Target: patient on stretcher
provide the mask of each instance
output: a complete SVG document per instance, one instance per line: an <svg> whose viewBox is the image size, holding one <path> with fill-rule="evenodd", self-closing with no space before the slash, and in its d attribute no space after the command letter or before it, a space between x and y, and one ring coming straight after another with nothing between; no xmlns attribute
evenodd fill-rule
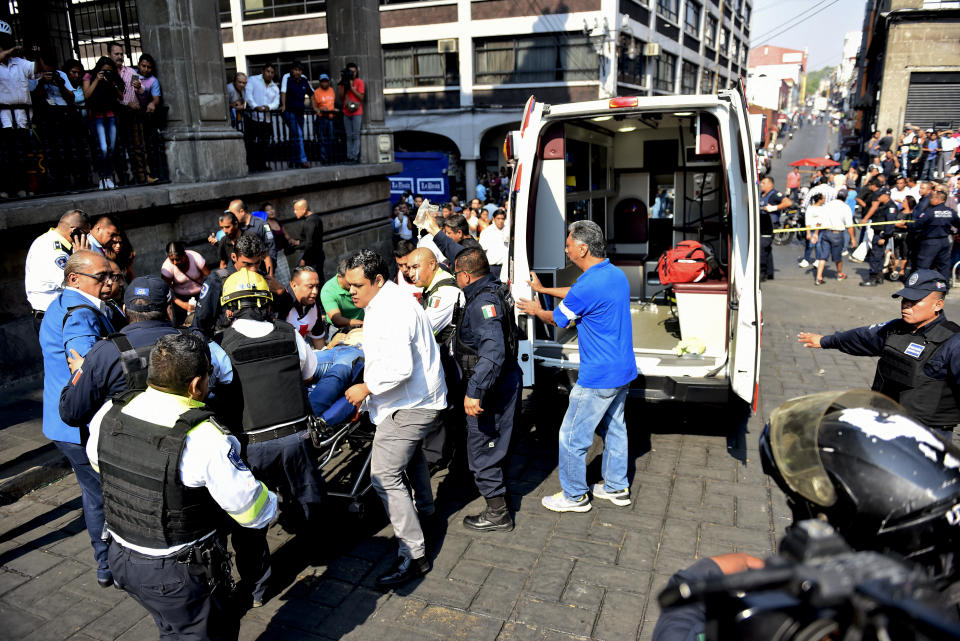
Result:
<svg viewBox="0 0 960 641"><path fill-rule="evenodd" d="M308 398L315 416L322 418L327 425L334 426L345 422L354 414L355 408L343 397L347 388L361 379L364 366L363 352L360 346L362 339L362 328L357 328L349 332L337 334L323 350L315 350L318 364L315 376L317 381L308 391Z"/></svg>

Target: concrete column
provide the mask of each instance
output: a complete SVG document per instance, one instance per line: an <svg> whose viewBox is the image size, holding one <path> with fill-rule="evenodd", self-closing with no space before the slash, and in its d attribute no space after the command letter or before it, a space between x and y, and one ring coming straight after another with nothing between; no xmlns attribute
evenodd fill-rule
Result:
<svg viewBox="0 0 960 641"><path fill-rule="evenodd" d="M153 54L163 69L164 100L169 107L168 124L166 132L166 155L172 181L182 183L214 181L245 176L247 172L245 151L241 134L229 125L225 89L225 75L218 5L207 0L138 0L137 4L143 49Z"/></svg>
<svg viewBox="0 0 960 641"><path fill-rule="evenodd" d="M474 103L473 91L474 79L474 49L470 26L471 20L471 0L458 0L458 53L460 76L460 107L472 107Z"/></svg>
<svg viewBox="0 0 960 641"><path fill-rule="evenodd" d="M475 191L477 183L477 158L472 158L468 159L464 158L463 160L465 168L465 185L466 191L464 204L467 204L475 195Z"/></svg>
<svg viewBox="0 0 960 641"><path fill-rule="evenodd" d="M379 0L328 0L326 6L326 17L329 57L334 83L339 80L339 72L349 62L356 63L365 85L365 93L361 131L361 163L384 163L393 161L393 137L385 122L383 64L380 34Z"/></svg>
<svg viewBox="0 0 960 641"><path fill-rule="evenodd" d="M248 74L246 56L244 52L244 38L242 22L243 18L243 0L230 0L231 12L231 28L236 54L235 59L237 72Z"/></svg>

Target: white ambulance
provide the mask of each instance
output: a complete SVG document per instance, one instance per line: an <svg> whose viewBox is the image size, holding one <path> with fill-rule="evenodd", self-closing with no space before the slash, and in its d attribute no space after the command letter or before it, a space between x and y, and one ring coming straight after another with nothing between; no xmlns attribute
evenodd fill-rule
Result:
<svg viewBox="0 0 960 641"><path fill-rule="evenodd" d="M510 230L508 278L514 298L534 298L528 280L532 270L545 287L571 286L581 272L565 257L564 244L568 225L577 220L591 219L605 231L609 261L624 271L630 283L633 346L639 373L630 394L649 400L754 405L757 394L761 331L761 303L759 287L759 226L755 160L746 105L741 89L710 95L631 97L553 105L528 100L519 132L511 132L505 144L505 154L515 164L508 206ZM575 380L580 358L576 330L549 326L536 318L518 314L520 335L519 356L526 386L545 375ZM682 240L696 240L711 251L719 267L709 280L661 286L656 267L659 256ZM560 302L541 294L540 303L549 309Z"/></svg>

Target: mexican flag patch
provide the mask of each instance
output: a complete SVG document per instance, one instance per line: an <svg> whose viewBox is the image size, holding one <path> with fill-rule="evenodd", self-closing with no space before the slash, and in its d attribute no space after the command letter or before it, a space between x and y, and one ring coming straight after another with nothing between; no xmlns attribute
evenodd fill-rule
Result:
<svg viewBox="0 0 960 641"><path fill-rule="evenodd" d="M436 297L431 298L429 302L429 307L434 308L439 308L441 301L441 300L439 296L434 296Z"/></svg>
<svg viewBox="0 0 960 641"><path fill-rule="evenodd" d="M481 307L484 319L488 319L493 318L497 316L496 307L492 304Z"/></svg>

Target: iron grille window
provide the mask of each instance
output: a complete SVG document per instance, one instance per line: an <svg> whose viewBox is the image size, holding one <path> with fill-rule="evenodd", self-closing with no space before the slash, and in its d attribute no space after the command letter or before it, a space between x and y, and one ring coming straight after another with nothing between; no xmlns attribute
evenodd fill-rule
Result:
<svg viewBox="0 0 960 641"><path fill-rule="evenodd" d="M675 23L679 22L679 0L657 0L657 14L669 21Z"/></svg>
<svg viewBox="0 0 960 641"><path fill-rule="evenodd" d="M716 49L717 43L716 43L718 24L718 20L712 15L708 13L706 18L704 37L706 46L712 49Z"/></svg>
<svg viewBox="0 0 960 641"><path fill-rule="evenodd" d="M620 52L618 58L618 81L640 86L646 86L646 71L645 58L643 54L644 42L627 35L620 35Z"/></svg>
<svg viewBox="0 0 960 641"><path fill-rule="evenodd" d="M684 28L686 33L694 37L699 37L700 33L700 21L702 9L700 4L692 0L687 0L686 6Z"/></svg>
<svg viewBox="0 0 960 641"><path fill-rule="evenodd" d="M256 19L300 15L325 11L325 0L243 0L243 19Z"/></svg>
<svg viewBox="0 0 960 641"><path fill-rule="evenodd" d="M459 62L457 53L438 53L437 42L399 46L384 46L383 51L385 88L402 88L432 86L455 86L459 84Z"/></svg>
<svg viewBox="0 0 960 641"><path fill-rule="evenodd" d="M713 74L709 69L704 69L701 71L700 84L700 93L708 94L713 93L713 89L714 85L713 80Z"/></svg>
<svg viewBox="0 0 960 641"><path fill-rule="evenodd" d="M661 91L672 92L675 90L675 76L677 60L677 56L662 51L659 57L655 58L654 79L653 77L654 88Z"/></svg>
<svg viewBox="0 0 960 641"><path fill-rule="evenodd" d="M477 41L475 48L475 75L477 84L504 84L588 80L597 80L597 55L585 37L562 34L510 39L485 40Z"/></svg>
<svg viewBox="0 0 960 641"><path fill-rule="evenodd" d="M276 72L274 81L279 85L284 74L288 73L293 62L299 60L303 66L303 73L315 90L317 86L317 79L321 73L327 73L331 79L331 84L335 85L339 79L339 71L334 73L329 69L328 50L317 50L306 52L288 52L281 54L269 54L257 56L248 56L247 61L248 75L259 75L267 63L275 64ZM228 75L228 81L232 80L232 75ZM361 68L361 79L363 71Z"/></svg>
<svg viewBox="0 0 960 641"><path fill-rule="evenodd" d="M698 69L697 65L687 61L682 62L681 77L681 93L686 94L693 94L697 93L697 89Z"/></svg>

